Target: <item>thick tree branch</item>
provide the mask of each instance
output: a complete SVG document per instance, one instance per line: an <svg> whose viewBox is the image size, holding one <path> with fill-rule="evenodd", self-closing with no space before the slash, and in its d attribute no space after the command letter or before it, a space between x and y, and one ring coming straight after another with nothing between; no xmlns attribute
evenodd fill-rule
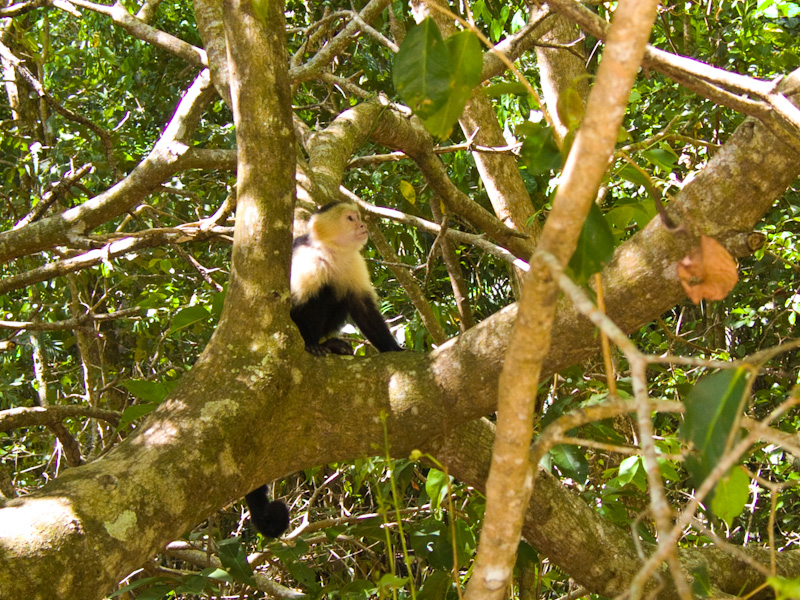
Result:
<svg viewBox="0 0 800 600"><path fill-rule="evenodd" d="M426 356L409 352L360 360L332 358L322 361L304 354L298 338L296 362L268 369L272 356L264 347L265 313L244 304L244 312L225 316L208 349L178 390L138 431L100 461L72 469L31 496L10 501L0 512L0 584L2 590L44 600L99 597L109 586L212 512L263 482L309 466L371 454L375 445L383 447L383 430L375 416L386 410L393 451L402 456L448 431L463 437L466 448L458 475L466 481L469 469L478 467L469 445L477 440L456 427L495 410L498 379L516 308L507 308ZM673 203L676 214L690 215L692 225L713 235L749 230L800 172L800 155L783 146L761 124L748 119L695 178L686 184ZM618 249L603 278L609 316L628 332L661 313L685 297L673 267L692 242L687 236L674 236L657 219ZM591 549L618 542L576 515L566 526L550 508L555 504L582 503L575 495L555 493L536 513L535 545L555 562L566 567L582 552L589 582L613 581L614 573L594 571ZM555 340L544 367L545 375L586 358L597 349L593 326L562 301L554 327ZM75 559L97 577L65 580ZM52 572L68 587L62 594L52 582ZM280 369L298 380L296 385L288 385ZM542 479L537 484L538 493L548 494ZM300 433L305 443L287 444Z"/></svg>

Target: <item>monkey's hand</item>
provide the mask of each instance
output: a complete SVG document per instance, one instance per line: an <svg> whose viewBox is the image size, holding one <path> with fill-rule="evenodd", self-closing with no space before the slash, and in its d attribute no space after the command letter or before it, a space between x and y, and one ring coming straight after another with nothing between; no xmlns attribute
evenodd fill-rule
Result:
<svg viewBox="0 0 800 600"><path fill-rule="evenodd" d="M331 350L323 345L319 344L305 344L305 350L314 356L319 357L323 357L332 352Z"/></svg>
<svg viewBox="0 0 800 600"><path fill-rule="evenodd" d="M331 353L346 356L353 356L353 349L350 343L345 340L337 338L331 338L320 344L328 349Z"/></svg>

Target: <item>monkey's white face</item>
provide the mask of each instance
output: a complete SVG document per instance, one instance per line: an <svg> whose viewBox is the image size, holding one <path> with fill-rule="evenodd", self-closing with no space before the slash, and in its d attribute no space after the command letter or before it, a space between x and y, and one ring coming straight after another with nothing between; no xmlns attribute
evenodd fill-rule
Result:
<svg viewBox="0 0 800 600"><path fill-rule="evenodd" d="M345 248L357 251L363 247L368 238L367 228L356 209L350 205L343 204L332 208L327 211L314 216L311 223L311 229L316 240L332 247Z"/></svg>
<svg viewBox="0 0 800 600"><path fill-rule="evenodd" d="M356 211L352 210L347 210L340 216L339 225L340 234L336 236L336 241L339 245L346 246L351 246L359 248L365 244L368 238L368 233L367 228Z"/></svg>

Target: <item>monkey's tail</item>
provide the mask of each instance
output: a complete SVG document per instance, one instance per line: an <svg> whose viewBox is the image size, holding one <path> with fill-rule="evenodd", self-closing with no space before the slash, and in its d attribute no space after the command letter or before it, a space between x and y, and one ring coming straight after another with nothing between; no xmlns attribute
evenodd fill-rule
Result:
<svg viewBox="0 0 800 600"><path fill-rule="evenodd" d="M266 537L275 538L279 537L289 528L289 510L285 503L278 501L269 501L267 485L263 485L244 496L250 512L252 523L259 532Z"/></svg>

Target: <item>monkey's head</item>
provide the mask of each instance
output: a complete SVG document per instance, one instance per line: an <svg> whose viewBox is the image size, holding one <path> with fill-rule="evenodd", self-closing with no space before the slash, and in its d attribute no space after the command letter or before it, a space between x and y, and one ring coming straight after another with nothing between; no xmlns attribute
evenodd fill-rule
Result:
<svg viewBox="0 0 800 600"><path fill-rule="evenodd" d="M312 217L309 223L309 231L314 239L322 243L339 247L360 250L368 240L368 232L366 226L361 219L357 206L349 203L332 203L322 207Z"/></svg>

